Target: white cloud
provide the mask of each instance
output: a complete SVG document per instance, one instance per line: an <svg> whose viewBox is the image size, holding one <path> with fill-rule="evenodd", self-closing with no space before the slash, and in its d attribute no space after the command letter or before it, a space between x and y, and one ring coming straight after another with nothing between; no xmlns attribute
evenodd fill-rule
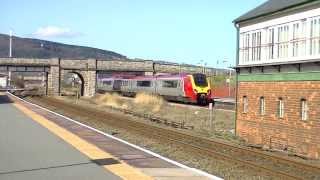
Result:
<svg viewBox="0 0 320 180"><path fill-rule="evenodd" d="M53 26L48 26L44 27L41 27L36 30L37 31L33 33L34 36L44 38L71 38L82 35L80 34L82 33L75 32L71 30L68 28Z"/></svg>

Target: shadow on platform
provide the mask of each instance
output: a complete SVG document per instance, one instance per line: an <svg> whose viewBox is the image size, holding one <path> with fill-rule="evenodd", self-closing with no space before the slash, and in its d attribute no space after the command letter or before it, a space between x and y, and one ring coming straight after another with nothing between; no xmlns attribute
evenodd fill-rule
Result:
<svg viewBox="0 0 320 180"><path fill-rule="evenodd" d="M4 95L0 94L0 104L4 104L13 103L13 101L6 95Z"/></svg>

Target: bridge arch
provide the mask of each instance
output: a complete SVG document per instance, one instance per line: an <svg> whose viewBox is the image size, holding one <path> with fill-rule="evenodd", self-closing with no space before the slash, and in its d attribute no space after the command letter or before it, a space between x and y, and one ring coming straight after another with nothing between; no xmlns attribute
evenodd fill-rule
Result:
<svg viewBox="0 0 320 180"><path fill-rule="evenodd" d="M76 95L73 93L78 92L80 96L86 96L85 88L85 85L89 83L84 80L86 79L85 74L80 71L67 70L63 70L61 73L61 87L60 91L61 95L70 95L68 94Z"/></svg>

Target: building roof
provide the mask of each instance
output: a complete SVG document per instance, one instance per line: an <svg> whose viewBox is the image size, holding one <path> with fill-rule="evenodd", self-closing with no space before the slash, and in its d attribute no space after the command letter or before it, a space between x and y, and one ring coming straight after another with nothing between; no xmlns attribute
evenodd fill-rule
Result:
<svg viewBox="0 0 320 180"><path fill-rule="evenodd" d="M263 16L269 15L269 14L284 10L292 8L298 6L315 1L318 1L316 0L268 0L268 1L264 3L250 11L239 17L232 22L237 23L248 20Z"/></svg>

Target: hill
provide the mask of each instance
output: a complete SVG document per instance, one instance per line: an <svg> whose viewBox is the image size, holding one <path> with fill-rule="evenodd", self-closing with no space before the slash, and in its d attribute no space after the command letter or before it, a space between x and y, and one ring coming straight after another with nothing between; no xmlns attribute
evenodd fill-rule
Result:
<svg viewBox="0 0 320 180"><path fill-rule="evenodd" d="M13 52L12 50L13 57L20 58L38 58L42 59L53 58L57 57L65 59L86 59L90 58L112 60L127 59L126 56L116 53L111 51L88 47L80 46L70 45L48 41L38 39L26 38L22 38L13 36ZM0 34L0 57L8 57L9 47L9 35Z"/></svg>

